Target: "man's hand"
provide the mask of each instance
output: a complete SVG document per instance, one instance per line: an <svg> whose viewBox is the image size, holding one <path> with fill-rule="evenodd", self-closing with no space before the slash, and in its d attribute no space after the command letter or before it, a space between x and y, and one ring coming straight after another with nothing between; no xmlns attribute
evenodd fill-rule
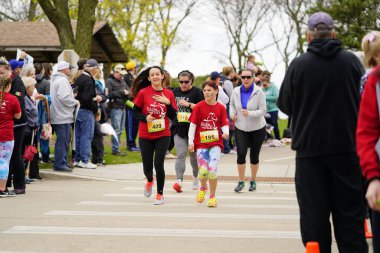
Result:
<svg viewBox="0 0 380 253"><path fill-rule="evenodd" d="M102 97L99 95L97 95L96 98L96 100L98 103L102 101Z"/></svg>
<svg viewBox="0 0 380 253"><path fill-rule="evenodd" d="M229 136L229 134L225 133L223 133L222 136L223 139L228 140Z"/></svg>
<svg viewBox="0 0 380 253"><path fill-rule="evenodd" d="M188 147L188 151L192 153L194 152L194 144L190 144Z"/></svg>

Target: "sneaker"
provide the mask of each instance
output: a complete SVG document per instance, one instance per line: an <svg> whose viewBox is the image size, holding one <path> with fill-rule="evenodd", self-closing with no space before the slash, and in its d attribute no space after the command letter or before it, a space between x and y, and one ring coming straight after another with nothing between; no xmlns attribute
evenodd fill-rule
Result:
<svg viewBox="0 0 380 253"><path fill-rule="evenodd" d="M112 152L112 155L119 156L126 156L126 153L118 151L116 152Z"/></svg>
<svg viewBox="0 0 380 253"><path fill-rule="evenodd" d="M83 168L92 169L96 169L97 167L98 166L90 162L85 163L81 161L78 163L78 167Z"/></svg>
<svg viewBox="0 0 380 253"><path fill-rule="evenodd" d="M197 195L196 200L198 203L202 203L203 202L205 197L206 191L200 190Z"/></svg>
<svg viewBox="0 0 380 253"><path fill-rule="evenodd" d="M34 182L34 180L32 180L28 177L25 177L25 184L30 184Z"/></svg>
<svg viewBox="0 0 380 253"><path fill-rule="evenodd" d="M78 167L79 163L78 161L71 161L71 162L74 167Z"/></svg>
<svg viewBox="0 0 380 253"><path fill-rule="evenodd" d="M233 149L232 148L228 154L237 154L237 151Z"/></svg>
<svg viewBox="0 0 380 253"><path fill-rule="evenodd" d="M150 197L152 194L152 188L154 184L154 177L152 182L147 181L144 187L144 196L146 197Z"/></svg>
<svg viewBox="0 0 380 253"><path fill-rule="evenodd" d="M53 170L59 172L72 172L72 168L71 170L70 168L66 166L67 167L61 168L53 167Z"/></svg>
<svg viewBox="0 0 380 253"><path fill-rule="evenodd" d="M192 187L193 190L198 190L199 188L199 179L198 178L194 178L193 180Z"/></svg>
<svg viewBox="0 0 380 253"><path fill-rule="evenodd" d="M210 198L208 201L208 207L217 207L217 203L216 198Z"/></svg>
<svg viewBox="0 0 380 253"><path fill-rule="evenodd" d="M97 166L102 167L106 166L106 163L100 162L101 163L96 163Z"/></svg>
<svg viewBox="0 0 380 253"><path fill-rule="evenodd" d="M240 192L244 189L245 185L244 181L239 181L239 182L235 189L234 188L235 192Z"/></svg>
<svg viewBox="0 0 380 253"><path fill-rule="evenodd" d="M177 179L175 183L173 185L173 189L178 193L184 192L182 190L182 181L181 179Z"/></svg>
<svg viewBox="0 0 380 253"><path fill-rule="evenodd" d="M176 159L177 157L178 156L171 154L173 153L168 153L165 155L165 159Z"/></svg>
<svg viewBox="0 0 380 253"><path fill-rule="evenodd" d="M255 191L256 189L256 181L250 181L249 191Z"/></svg>
<svg viewBox="0 0 380 253"><path fill-rule="evenodd" d="M159 194L157 194L155 198L154 206L155 205L163 205L164 203L164 199L163 195Z"/></svg>
<svg viewBox="0 0 380 253"><path fill-rule="evenodd" d="M8 189L4 190L6 191L0 191L0 197L2 198L11 197L15 197L16 195L14 191L8 191Z"/></svg>
<svg viewBox="0 0 380 253"><path fill-rule="evenodd" d="M132 147L128 148L128 151L133 152L140 152L141 151L140 148L136 147Z"/></svg>
<svg viewBox="0 0 380 253"><path fill-rule="evenodd" d="M37 181L43 181L44 180L41 176L37 176L33 178L29 178L34 180Z"/></svg>

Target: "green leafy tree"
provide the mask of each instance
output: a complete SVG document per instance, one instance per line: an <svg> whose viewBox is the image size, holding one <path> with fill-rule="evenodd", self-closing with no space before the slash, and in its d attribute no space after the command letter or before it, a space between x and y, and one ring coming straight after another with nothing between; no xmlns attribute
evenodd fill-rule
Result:
<svg viewBox="0 0 380 253"><path fill-rule="evenodd" d="M319 1L316 8L312 8L309 12L322 11L329 13L334 20L338 37L344 44L346 48L356 50L361 50L361 40L368 31L373 30L379 30L379 24L380 20L378 14L380 10L380 0L325 0L323 1Z"/></svg>
<svg viewBox="0 0 380 253"><path fill-rule="evenodd" d="M151 18L154 14L154 9L153 7L155 3L159 2L159 0L131 0L127 1L123 0L100 0L97 10L97 15L98 19L107 19L117 36L124 50L130 59L133 59L143 64L146 63L148 56L148 48L150 44L150 37L152 25L152 20Z"/></svg>

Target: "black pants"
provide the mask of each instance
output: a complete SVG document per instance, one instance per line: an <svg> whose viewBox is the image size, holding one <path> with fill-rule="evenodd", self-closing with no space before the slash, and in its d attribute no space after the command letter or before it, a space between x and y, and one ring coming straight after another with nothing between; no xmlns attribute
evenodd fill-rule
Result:
<svg viewBox="0 0 380 253"><path fill-rule="evenodd" d="M154 158L154 166L156 171L157 183L157 194L163 194L163 190L165 181L165 174L164 165L165 155L170 143L170 136L165 136L167 137L162 137L158 139L153 140L149 140L141 138L139 138L139 143L141 151L143 165L144 173L148 181L151 182L153 181L153 156Z"/></svg>
<svg viewBox="0 0 380 253"><path fill-rule="evenodd" d="M91 159L93 164L101 163L103 162L104 156L104 150L103 137L94 136L94 137L91 144L92 153L92 157Z"/></svg>
<svg viewBox="0 0 380 253"><path fill-rule="evenodd" d="M39 153L35 154L33 159L34 160L30 161L29 171L29 175L27 175L31 178L34 178L39 177L39 168L38 161L39 155L37 154ZM33 139L33 146L35 146L37 148L38 145L36 135L32 136L33 133L32 130L29 130L25 132L25 133L23 141L22 154L24 153L26 146L27 146L31 145L32 137ZM27 162L29 161L25 161L25 168L26 170Z"/></svg>
<svg viewBox="0 0 380 253"><path fill-rule="evenodd" d="M374 253L380 253L380 212L372 211L371 220L371 225L373 236L373 243Z"/></svg>
<svg viewBox="0 0 380 253"><path fill-rule="evenodd" d="M261 147L264 141L266 132L265 127L263 128L255 131L247 132L240 130L237 127L235 131L235 136L237 151L237 164L245 164L246 162L246 156L248 148L250 148L250 163L253 164L258 164L259 162L259 156L261 149Z"/></svg>
<svg viewBox="0 0 380 253"><path fill-rule="evenodd" d="M334 232L338 247L340 253L368 253L368 248L364 234L364 223L365 213L363 195L362 179L359 164L359 159L355 153L349 153L324 156L301 158L296 158L296 189L298 202L300 210L300 222L302 239L305 246L308 241L314 241L319 242L321 253L331 253L331 244L332 240L331 225L329 219L331 214L334 227Z"/></svg>
<svg viewBox="0 0 380 253"><path fill-rule="evenodd" d="M15 128L14 129L14 147L11 158L10 163L10 169L8 178L7 183L7 187L11 187L12 185L12 176L13 178L13 185L15 189L25 189L25 171L24 162L22 156L22 148L25 131L25 125L23 126L19 126Z"/></svg>

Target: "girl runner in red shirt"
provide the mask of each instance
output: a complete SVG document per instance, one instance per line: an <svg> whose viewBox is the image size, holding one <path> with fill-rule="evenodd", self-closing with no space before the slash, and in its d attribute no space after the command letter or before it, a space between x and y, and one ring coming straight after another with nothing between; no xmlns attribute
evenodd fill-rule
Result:
<svg viewBox="0 0 380 253"><path fill-rule="evenodd" d="M190 127L188 136L189 144L188 150L191 152L197 151L197 159L199 170L199 177L201 181L201 188L195 200L199 203L203 203L207 189L207 179L209 180L210 188L210 197L208 201L208 207L217 207L217 202L215 196L217 184L217 164L220 158L221 152L223 149L223 143L222 138L228 140L229 134L229 127L226 110L225 106L217 102L218 84L212 81L206 81L202 86L205 100L198 103L193 110L189 119L190 123Z"/></svg>
<svg viewBox="0 0 380 253"><path fill-rule="evenodd" d="M152 188L154 180L153 175L153 156L154 158L154 166L156 171L157 181L157 193L154 204L161 205L164 203L163 192L165 177L164 163L165 155L170 143L171 137L169 117L172 121L176 116L177 107L175 99L171 90L162 87L162 83L164 78L164 72L159 66L154 66L148 68L140 73L133 82L132 90L132 94L134 98L134 103L133 112L135 116L140 121L139 128L139 144L141 151L144 173L147 179L144 189L144 195L149 198L152 193Z"/></svg>
<svg viewBox="0 0 380 253"><path fill-rule="evenodd" d="M19 119L21 116L21 111L20 104L17 98L9 93L11 86L12 80L10 77L10 72L5 70L5 74L0 74L0 151L1 149L0 158L0 197L14 196L14 194L10 194L6 187L6 183L8 178L9 168L9 164L13 149L14 145L14 134L13 132L14 118Z"/></svg>

